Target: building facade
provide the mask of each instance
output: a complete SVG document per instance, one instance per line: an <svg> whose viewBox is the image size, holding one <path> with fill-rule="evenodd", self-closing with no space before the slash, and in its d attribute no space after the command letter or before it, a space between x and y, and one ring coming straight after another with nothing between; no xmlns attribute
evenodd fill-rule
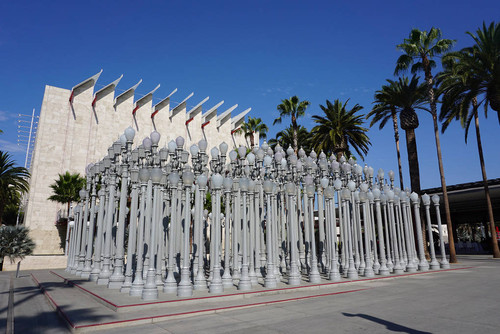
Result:
<svg viewBox="0 0 500 334"><path fill-rule="evenodd" d="M121 94L116 94L115 90L121 77L99 90L93 89L102 71L70 89L59 88L46 85L40 115L35 146L31 164L30 190L25 211L25 225L30 228L32 237L36 244L35 254L62 254L61 239L56 224L58 213L65 210L65 206L48 200L52 193L50 186L62 174L67 171L83 175L88 164L101 160L107 153L108 147L131 125L136 131L134 146L139 145L154 129L161 134L160 148L179 136L185 137L185 150L202 139L208 140L208 150L224 141L231 147L248 146L245 136L236 132L251 108L232 116L237 105L219 111L223 101L204 111L203 107L208 98L204 99L192 108L188 108L188 102L193 95L193 92L176 105L172 105L171 98L177 89L157 103L153 103L153 95L159 86L144 96L137 98L134 93L141 81Z"/></svg>

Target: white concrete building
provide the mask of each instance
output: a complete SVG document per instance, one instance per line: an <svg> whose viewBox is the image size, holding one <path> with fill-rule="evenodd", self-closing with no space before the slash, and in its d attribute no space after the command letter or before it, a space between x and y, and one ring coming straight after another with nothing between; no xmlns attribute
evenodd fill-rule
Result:
<svg viewBox="0 0 500 334"><path fill-rule="evenodd" d="M31 229L31 235L36 244L35 254L58 254L62 253L58 231L55 224L60 210L65 211L64 205L58 204L47 199L52 193L50 186L58 178L58 174L68 172L84 174L85 168L89 163L99 161L107 153L107 149L129 125L137 130L134 145L138 144L155 129L161 134L160 148L179 136L185 137L185 150L203 138L208 141L208 150L224 141L228 144L230 148L248 144L244 136L235 133L250 110L250 108L232 117L237 105L219 112L223 100L203 113L203 107L209 98L204 99L192 108L186 107L194 94L190 94L177 105L171 106L171 96L176 93L176 89L160 102L153 105L153 95L160 85L144 96L135 99L135 91L142 81L120 94L114 94L121 77L99 90L94 91L94 87L102 71L69 89L46 86L41 109L36 140L31 167L32 173L27 205L25 212L25 225Z"/></svg>

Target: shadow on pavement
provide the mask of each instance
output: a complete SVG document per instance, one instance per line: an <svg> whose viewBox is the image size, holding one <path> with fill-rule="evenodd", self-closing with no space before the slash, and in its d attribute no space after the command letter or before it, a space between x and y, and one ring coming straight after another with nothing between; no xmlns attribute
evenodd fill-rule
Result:
<svg viewBox="0 0 500 334"><path fill-rule="evenodd" d="M353 314L342 312L343 315L349 317L358 317L374 322L378 323L382 325L385 325L387 329L391 331L398 332L413 334L433 334L430 332L420 331L415 329L409 328L392 322L385 320L372 316L365 314Z"/></svg>

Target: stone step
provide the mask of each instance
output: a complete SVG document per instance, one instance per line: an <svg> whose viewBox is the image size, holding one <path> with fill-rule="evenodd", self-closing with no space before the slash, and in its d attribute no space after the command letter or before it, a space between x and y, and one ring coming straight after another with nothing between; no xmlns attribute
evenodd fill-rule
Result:
<svg viewBox="0 0 500 334"><path fill-rule="evenodd" d="M388 285L387 280L422 274L439 272L433 271L357 280L316 284L310 284L306 282L301 287L288 287L284 284L276 289L266 289L262 287L248 292L240 292L235 288L220 295L210 295L206 292L195 291L195 298L180 298L160 292L158 301L152 302L142 302L137 297L133 297L77 277L60 270L50 271L38 271L32 274L34 280L41 288L50 302L67 322L73 332L86 332L117 327L151 323L173 319L266 305L288 302L305 299L359 292L380 285ZM456 270L469 268L468 267L450 269Z"/></svg>
<svg viewBox="0 0 500 334"><path fill-rule="evenodd" d="M277 287L272 289L265 288L262 280L256 285L252 286L252 290L243 292L238 290L236 285L230 288L225 288L223 293L219 294L211 294L207 290L201 291L193 291L193 297L177 297L176 294L167 294L162 292L162 287L158 287L158 300L152 301L142 301L140 297L129 296L128 293L121 293L119 290L111 289L71 274L61 270L54 270L50 272L66 283L79 289L98 302L112 310L118 312L135 312L139 310L146 310L164 306L168 307L192 305L209 302L223 303L261 296L270 296L282 294L288 294L305 291L312 293L314 290L327 289L341 285L363 281L363 279L355 280L343 280L339 282L332 282L323 277L322 282L318 284L313 284L308 282L306 277L303 277L300 286L290 286L283 282L278 283ZM386 276L381 278L389 279L396 276Z"/></svg>

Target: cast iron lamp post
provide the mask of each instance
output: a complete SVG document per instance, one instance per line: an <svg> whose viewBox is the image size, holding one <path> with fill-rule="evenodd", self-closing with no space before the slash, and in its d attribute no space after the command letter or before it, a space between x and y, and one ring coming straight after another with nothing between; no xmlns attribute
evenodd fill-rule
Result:
<svg viewBox="0 0 500 334"><path fill-rule="evenodd" d="M423 203L425 207L427 226L428 234L428 238L430 246L430 254L431 256L430 269L434 270L440 268L439 262L437 260L435 254L434 243L433 239L431 222L430 209L430 196L426 194L425 194L421 196L422 202Z"/></svg>
<svg viewBox="0 0 500 334"><path fill-rule="evenodd" d="M177 295L180 297L188 297L192 296L193 292L193 287L191 283L190 276L190 269L189 246L191 218L191 206L190 202L191 202L190 196L191 190L194 180L194 173L190 171L185 171L182 178L184 185L184 189L186 198L185 203L185 214L183 226L184 228L183 237L183 241L181 259L183 260L181 266L181 279L177 291Z"/></svg>
<svg viewBox="0 0 500 334"><path fill-rule="evenodd" d="M130 156L131 148L135 134L135 130L130 127L126 129L125 134L121 138L120 144L121 152L121 178L120 201L118 227L116 237L116 248L114 268L113 274L109 278L108 288L116 289L121 288L125 279L123 274L124 252L124 243L125 223L127 211L128 185L128 178L129 176L128 167ZM154 132L156 136L159 142L159 133Z"/></svg>
<svg viewBox="0 0 500 334"><path fill-rule="evenodd" d="M219 293L223 292L223 287L220 272L219 252L219 248L218 241L220 237L220 228L221 213L220 211L221 203L220 199L221 195L220 190L222 186L223 182L223 177L219 173L212 175L211 182L212 187L215 191L215 208L213 208L213 219L212 224L214 224L214 235L210 236L212 240L215 244L213 257L211 253L210 261L214 261L213 272L213 276L209 288L209 293Z"/></svg>
<svg viewBox="0 0 500 334"><path fill-rule="evenodd" d="M441 219L439 204L440 199L438 195L436 195L436 194L432 196L432 201L436 211L436 218L438 223L438 227L440 240L440 244L441 260L440 264L442 269L449 269L450 265L447 259L446 254L444 242L442 226Z"/></svg>
<svg viewBox="0 0 500 334"><path fill-rule="evenodd" d="M248 240L248 227L246 210L247 206L247 195L249 184L248 178L244 177L239 180L240 189L242 193L242 202L243 206L242 211L243 231L242 250L243 257L242 260L241 276L238 285L238 290L246 291L251 289L251 284L248 272L248 250L247 246Z"/></svg>
<svg viewBox="0 0 500 334"><path fill-rule="evenodd" d="M152 300L156 300L158 297L158 292L156 278L155 264L154 260L157 253L156 237L157 227L161 219L158 214L158 207L160 204L161 199L160 192L160 182L162 178L162 170L158 167L151 168L151 180L153 183L153 203L152 210L153 210L149 243L150 255L149 267L147 273L146 281L142 291L142 299L147 301Z"/></svg>

